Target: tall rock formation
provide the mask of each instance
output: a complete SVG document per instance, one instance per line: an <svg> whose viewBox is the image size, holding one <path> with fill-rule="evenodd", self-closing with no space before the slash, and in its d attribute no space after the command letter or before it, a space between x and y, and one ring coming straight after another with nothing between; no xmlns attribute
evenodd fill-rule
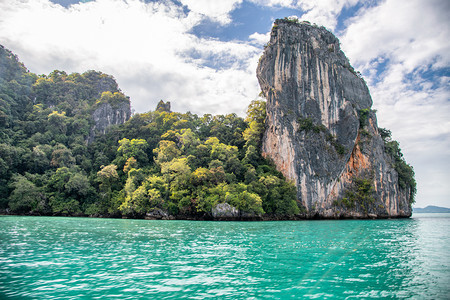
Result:
<svg viewBox="0 0 450 300"><path fill-rule="evenodd" d="M114 125L119 125L124 123L131 118L131 110L130 99L121 92L116 81L112 76L104 74L100 72L89 71L83 74L85 76L91 81L91 85L93 88L92 92L94 96L92 98L97 99L95 104L93 105L94 109L92 113L93 126L91 127L90 134L87 140L91 143L95 138L95 134L105 134L108 128Z"/></svg>
<svg viewBox="0 0 450 300"><path fill-rule="evenodd" d="M262 90L267 100L266 128L263 139L262 150L263 155L273 160L279 170L297 185L297 197L306 209L306 217L323 217L328 218L351 217L363 218L372 217L409 217L411 213L412 187L399 185L399 177L394 165L393 157L385 153L385 143L380 135L375 113L371 108L372 100L365 82L354 70L341 50L338 39L324 28L286 19L276 21L271 33L271 37L257 68L257 76Z"/></svg>

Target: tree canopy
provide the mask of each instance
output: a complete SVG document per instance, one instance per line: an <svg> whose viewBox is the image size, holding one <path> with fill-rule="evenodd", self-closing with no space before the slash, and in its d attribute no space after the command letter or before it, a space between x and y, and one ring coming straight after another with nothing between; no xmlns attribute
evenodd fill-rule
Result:
<svg viewBox="0 0 450 300"><path fill-rule="evenodd" d="M298 214L300 208L296 200L295 187L284 179L271 163L263 158L259 150L264 129L265 101L251 101L245 120L235 114L198 116L191 113L171 112L169 103L161 100L154 111L135 115L124 124L109 128L106 134L98 136L92 142L87 143L93 124L92 113L100 103L107 103L114 107L129 103L129 98L120 91L113 77L96 71L68 74L57 69L48 75L36 75L29 72L8 49L0 47L0 209L8 209L14 213L142 217L155 210L162 210L175 217L188 217L211 218L212 209L219 203L227 203L237 208L242 216L260 216L264 214L287 216Z"/></svg>

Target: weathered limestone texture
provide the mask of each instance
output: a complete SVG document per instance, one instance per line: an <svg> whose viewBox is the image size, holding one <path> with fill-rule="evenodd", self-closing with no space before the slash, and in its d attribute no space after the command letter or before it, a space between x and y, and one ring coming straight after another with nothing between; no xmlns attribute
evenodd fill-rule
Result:
<svg viewBox="0 0 450 300"><path fill-rule="evenodd" d="M95 124L92 129L95 133L100 133L104 134L106 132L107 128L111 126L125 123L131 116L130 103L122 103L114 107L107 103L101 103L95 110L92 115Z"/></svg>
<svg viewBox="0 0 450 300"><path fill-rule="evenodd" d="M300 24L285 20L277 20L271 32L271 37L257 68L257 76L262 90L267 100L266 130L263 139L262 151L263 155L273 160L279 170L297 185L297 196L306 209L306 217L343 218L354 217L359 218L382 217L408 217L412 214L409 202L410 190L399 188L397 173L392 166L391 158L384 152L384 143L378 131L375 112L371 110L372 100L365 82L353 69L340 47L338 39L323 27L312 26L304 22ZM351 202L352 196L365 184L370 186L367 197Z"/></svg>
<svg viewBox="0 0 450 300"><path fill-rule="evenodd" d="M239 217L239 210L232 206L227 203L218 203L212 210L212 214L215 219L238 219Z"/></svg>

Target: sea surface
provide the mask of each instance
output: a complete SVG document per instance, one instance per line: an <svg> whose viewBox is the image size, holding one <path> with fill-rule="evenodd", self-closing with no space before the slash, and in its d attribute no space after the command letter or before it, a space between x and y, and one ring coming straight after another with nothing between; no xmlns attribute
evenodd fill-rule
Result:
<svg viewBox="0 0 450 300"><path fill-rule="evenodd" d="M450 214L416 214L410 219L386 220L348 220L253 222L161 221L79 218L0 216L0 299L149 299L287 299L406 298L429 299L450 299Z"/></svg>

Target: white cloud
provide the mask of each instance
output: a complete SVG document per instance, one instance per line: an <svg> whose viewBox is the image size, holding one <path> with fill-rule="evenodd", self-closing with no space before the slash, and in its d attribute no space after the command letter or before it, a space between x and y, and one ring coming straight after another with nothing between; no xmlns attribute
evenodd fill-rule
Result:
<svg viewBox="0 0 450 300"><path fill-rule="evenodd" d="M431 202L438 205L449 206L450 158L450 94L448 77L435 75L431 80L423 74L449 65L450 59L450 27L448 21L450 6L449 1L395 1L387 0L377 6L361 10L356 17L348 21L349 25L341 39L344 51L356 68L364 74L369 84L375 107L378 111L379 126L391 129L395 139L399 140L406 158L415 168L418 185L417 206L422 207ZM380 75L377 69L384 63L384 71Z"/></svg>
<svg viewBox="0 0 450 300"><path fill-rule="evenodd" d="M302 20L306 20L331 29L334 30L337 24L337 19L343 8L355 5L360 0L313 0L315 1L307 0L250 0L253 2L263 6L280 7L285 7L294 9L298 9L305 12L299 19Z"/></svg>
<svg viewBox="0 0 450 300"><path fill-rule="evenodd" d="M295 0L251 0L251 2L255 3L262 6L275 7L286 7L290 8L294 7Z"/></svg>
<svg viewBox="0 0 450 300"><path fill-rule="evenodd" d="M263 45L270 41L270 32L268 32L264 34L259 33L255 32L249 36L249 40L255 43L256 44Z"/></svg>
<svg viewBox="0 0 450 300"><path fill-rule="evenodd" d="M193 12L201 14L208 17L213 20L218 22L222 24L227 24L231 21L229 13L237 7L244 0L222 0L218 1L204 0L179 0L182 4L187 6Z"/></svg>
<svg viewBox="0 0 450 300"><path fill-rule="evenodd" d="M309 1L303 0L305 1L297 1L297 6L304 11L307 11L306 14L302 15L301 19L310 21L310 22L319 24L331 29L334 30L337 24L337 19L343 8L348 6L352 6L359 2L359 0L323 0Z"/></svg>
<svg viewBox="0 0 450 300"><path fill-rule="evenodd" d="M89 69L95 69L114 75L123 91L131 97L133 107L139 112L152 110L160 99L171 100L174 109L187 110L197 113L228 113L235 112L242 115L248 103L257 96L259 90L254 74L254 62L260 54L261 50L245 43L200 39L188 32L204 18L196 12L185 13L180 7L173 4L151 2L147 4L137 0L100 0L70 6L67 10L46 0L34 0L32 1L14 1L7 3L0 3L0 38L5 46L17 53L31 71L38 73L48 73L55 69L61 69L70 72L82 72ZM212 68L207 66L208 58L213 58L222 68ZM189 55L193 50L197 54L193 60Z"/></svg>
<svg viewBox="0 0 450 300"><path fill-rule="evenodd" d="M430 59L437 59L440 66L448 65L450 58L450 46L448 39L450 32L448 17L450 10L450 3L445 1L429 1L425 2L420 0L402 1L388 0L378 6L363 10L352 20L343 37L342 42L347 54L356 65L381 56L388 56L396 62L403 62L406 71L411 71L420 64L431 63Z"/></svg>

